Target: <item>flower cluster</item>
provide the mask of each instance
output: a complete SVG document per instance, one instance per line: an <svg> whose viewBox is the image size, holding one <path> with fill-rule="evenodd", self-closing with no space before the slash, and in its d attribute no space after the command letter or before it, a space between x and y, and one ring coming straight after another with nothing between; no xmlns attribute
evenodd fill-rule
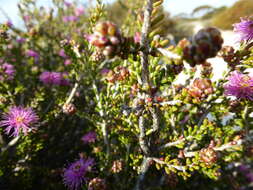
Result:
<svg viewBox="0 0 253 190"><path fill-rule="evenodd" d="M226 83L224 87L225 89L225 94L228 95L234 96L239 99L244 99L253 100L253 77L249 75L243 74L237 71L233 71L235 72L232 72L228 79L227 85Z"/></svg>
<svg viewBox="0 0 253 190"><path fill-rule="evenodd" d="M67 77L66 73L54 72L52 72L46 71L42 73L39 78L41 82L42 82L46 85L53 85L66 86L70 84L69 80L65 78Z"/></svg>
<svg viewBox="0 0 253 190"><path fill-rule="evenodd" d="M113 83L117 81L122 81L126 79L130 75L129 71L126 67L120 66L116 68L115 67L115 71L106 69L104 69L102 73L105 77L106 75L106 80L109 82Z"/></svg>
<svg viewBox="0 0 253 190"><path fill-rule="evenodd" d="M91 171L91 169L94 164L94 159L91 158L85 159L82 158L78 160L71 164L70 165L69 167L64 170L63 179L65 185L71 190L76 190L80 189L83 184L87 179L85 176L87 173L87 172Z"/></svg>
<svg viewBox="0 0 253 190"><path fill-rule="evenodd" d="M94 29L94 33L90 35L87 36L88 41L98 49L104 56L108 57L112 57L120 53L121 49L121 44L123 43L124 39L121 35L120 31L119 30L115 24L109 21L105 21L107 22L102 22L97 24Z"/></svg>
<svg viewBox="0 0 253 190"><path fill-rule="evenodd" d="M213 89L211 80L206 78L200 79L202 78L196 78L193 83L187 90L189 94L190 95L195 98L199 101L205 98L209 95L213 93Z"/></svg>
<svg viewBox="0 0 253 190"><path fill-rule="evenodd" d="M200 154L199 152L200 158L202 161L203 162L207 165L210 165L216 162L218 158L217 153L213 148L207 147L209 148L205 148L201 149Z"/></svg>
<svg viewBox="0 0 253 190"><path fill-rule="evenodd" d="M6 134L10 135L15 137L20 135L21 131L22 132L26 135L31 131L33 127L32 125L36 124L38 121L38 117L34 111L30 108L17 107L15 106L13 107L11 107L7 113L3 115L3 119L4 120L0 121L0 126L4 126L8 127L5 130Z"/></svg>
<svg viewBox="0 0 253 190"><path fill-rule="evenodd" d="M237 23L233 25L234 27L234 32L238 34L239 40L239 41L243 42L244 41L249 41L253 39L253 17L249 17L245 18L241 18L241 22L239 23Z"/></svg>
<svg viewBox="0 0 253 190"><path fill-rule="evenodd" d="M195 35L194 35L192 40L183 50L184 55L183 56L185 60L193 67L198 64L201 64L205 62L207 58L215 57L221 48L223 43L223 39L219 30L215 28L211 27L207 27L209 28L202 29Z"/></svg>

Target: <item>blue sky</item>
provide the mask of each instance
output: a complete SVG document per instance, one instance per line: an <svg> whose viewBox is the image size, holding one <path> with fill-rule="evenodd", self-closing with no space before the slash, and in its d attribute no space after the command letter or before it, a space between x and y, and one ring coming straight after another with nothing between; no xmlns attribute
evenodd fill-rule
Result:
<svg viewBox="0 0 253 190"><path fill-rule="evenodd" d="M189 13L195 8L201 5L210 5L216 7L217 7L225 5L232 5L237 0L165 0L164 7L173 15L175 15L181 13ZM18 10L16 5L19 0L0 0L0 9L4 10L8 15L11 19L12 21L15 25L19 25L20 20L18 18ZM49 5L51 0L37 0L38 2L39 3L45 5ZM3 22L7 20L4 15L0 11L0 22ZM105 0L103 2L112 2L115 0ZM80 0L81 2L86 0Z"/></svg>

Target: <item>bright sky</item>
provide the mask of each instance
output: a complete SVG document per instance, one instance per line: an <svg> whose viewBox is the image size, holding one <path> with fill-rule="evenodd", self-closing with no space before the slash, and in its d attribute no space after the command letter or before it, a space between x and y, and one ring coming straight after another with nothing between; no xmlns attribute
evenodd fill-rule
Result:
<svg viewBox="0 0 253 190"><path fill-rule="evenodd" d="M175 15L181 13L191 13L192 10L197 7L201 5L210 5L216 7L222 6L225 5L232 5L237 0L165 0L164 7L173 15ZM12 21L15 25L19 25L20 20L18 18L18 10L16 5L19 0L0 0L0 22L3 22L7 20L5 16L3 14L1 10L4 10L8 15ZM45 5L49 5L51 1L52 0L37 0L40 4ZM102 2L112 2L115 0L105 0ZM80 2L84 1L86 0L80 0ZM67 0L70 1L72 0Z"/></svg>

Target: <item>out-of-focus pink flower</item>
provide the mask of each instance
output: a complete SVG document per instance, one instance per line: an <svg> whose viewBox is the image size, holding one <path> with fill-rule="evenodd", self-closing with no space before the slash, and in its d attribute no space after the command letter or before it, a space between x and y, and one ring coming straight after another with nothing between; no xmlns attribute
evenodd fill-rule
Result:
<svg viewBox="0 0 253 190"><path fill-rule="evenodd" d="M13 65L7 63L3 63L5 64L0 65L0 80L5 80L3 79L11 80L13 79L15 74L16 70L15 70Z"/></svg>
<svg viewBox="0 0 253 190"><path fill-rule="evenodd" d="M37 51L31 50L27 50L26 55L30 57L34 57L35 59L39 59L39 53L35 52Z"/></svg>
<svg viewBox="0 0 253 190"><path fill-rule="evenodd" d="M46 71L42 73L39 78L40 78L40 81L44 83L46 85L52 85L67 86L71 83L69 81L66 77L67 75L66 73L54 72L53 72Z"/></svg>
<svg viewBox="0 0 253 190"><path fill-rule="evenodd" d="M75 16L79 17L80 16L84 14L84 7L77 7L75 10Z"/></svg>
<svg viewBox="0 0 253 190"><path fill-rule="evenodd" d="M5 23L8 27L12 27L13 25L13 24L11 20L7 20L9 21L5 21L7 22Z"/></svg>
<svg viewBox="0 0 253 190"><path fill-rule="evenodd" d="M85 143L90 143L95 142L97 137L96 132L92 131L91 131L87 133L82 137L82 141Z"/></svg>
<svg viewBox="0 0 253 190"><path fill-rule="evenodd" d="M140 43L141 39L141 33L140 32L136 32L134 36L134 42L136 43Z"/></svg>
<svg viewBox="0 0 253 190"><path fill-rule="evenodd" d="M64 49L61 49L58 54L60 56L63 58L67 58L67 54L66 56Z"/></svg>
<svg viewBox="0 0 253 190"><path fill-rule="evenodd" d="M71 60L70 59L66 59L64 62L64 66L65 64L66 66L72 64Z"/></svg>
<svg viewBox="0 0 253 190"><path fill-rule="evenodd" d="M24 22L27 23L30 21L31 17L30 15L24 15L23 18Z"/></svg>
<svg viewBox="0 0 253 190"><path fill-rule="evenodd" d="M72 3L67 1L64 1L64 5L68 7L72 6Z"/></svg>
<svg viewBox="0 0 253 190"><path fill-rule="evenodd" d="M17 41L20 45L21 44L26 42L26 39L21 37L17 39Z"/></svg>
<svg viewBox="0 0 253 190"><path fill-rule="evenodd" d="M74 22L78 21L79 18L76 16L70 15L72 16L64 16L63 18L63 22L67 23L68 22Z"/></svg>

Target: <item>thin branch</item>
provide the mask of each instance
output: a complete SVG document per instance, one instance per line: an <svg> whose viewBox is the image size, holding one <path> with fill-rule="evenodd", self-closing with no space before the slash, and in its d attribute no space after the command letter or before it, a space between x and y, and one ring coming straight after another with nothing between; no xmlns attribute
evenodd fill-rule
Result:
<svg viewBox="0 0 253 190"><path fill-rule="evenodd" d="M161 146L159 149L160 150L171 147L175 146L179 144L180 144L186 140L186 138L181 138L183 139L180 139L174 142L171 142Z"/></svg>
<svg viewBox="0 0 253 190"><path fill-rule="evenodd" d="M186 166L183 166L171 165L157 158L151 158L152 160L159 164L164 165L165 165L169 168L173 168L177 170L185 172L186 168Z"/></svg>
<svg viewBox="0 0 253 190"><path fill-rule="evenodd" d="M213 150L218 151L223 151L228 149L232 149L238 147L240 147L245 141L241 139L237 141L238 142L233 141L225 144L219 147L214 147ZM200 151L193 151L191 152L184 152L184 157L193 157Z"/></svg>
<svg viewBox="0 0 253 190"><path fill-rule="evenodd" d="M79 85L77 81L74 85L73 89L72 89L70 94L68 98L64 104L65 105L69 104L72 100L76 92Z"/></svg>
<svg viewBox="0 0 253 190"><path fill-rule="evenodd" d="M145 121L144 116L140 116L139 121L139 128L140 132L139 137L139 143L141 148L145 155L149 155L150 151L145 138L146 136L145 125Z"/></svg>
<svg viewBox="0 0 253 190"><path fill-rule="evenodd" d="M17 144L17 143L20 138L20 136L18 136L16 137L10 141L7 145L2 148L1 151L3 152L7 150L16 144Z"/></svg>
<svg viewBox="0 0 253 190"><path fill-rule="evenodd" d="M148 55L149 45L148 36L150 28L151 22L151 16L153 8L153 5L152 0L146 0L147 4L144 13L144 22L142 28L141 35L141 39L140 44L143 48L143 51L141 51L141 56L142 74L142 83L144 84L148 84L149 86L149 78L148 61Z"/></svg>

